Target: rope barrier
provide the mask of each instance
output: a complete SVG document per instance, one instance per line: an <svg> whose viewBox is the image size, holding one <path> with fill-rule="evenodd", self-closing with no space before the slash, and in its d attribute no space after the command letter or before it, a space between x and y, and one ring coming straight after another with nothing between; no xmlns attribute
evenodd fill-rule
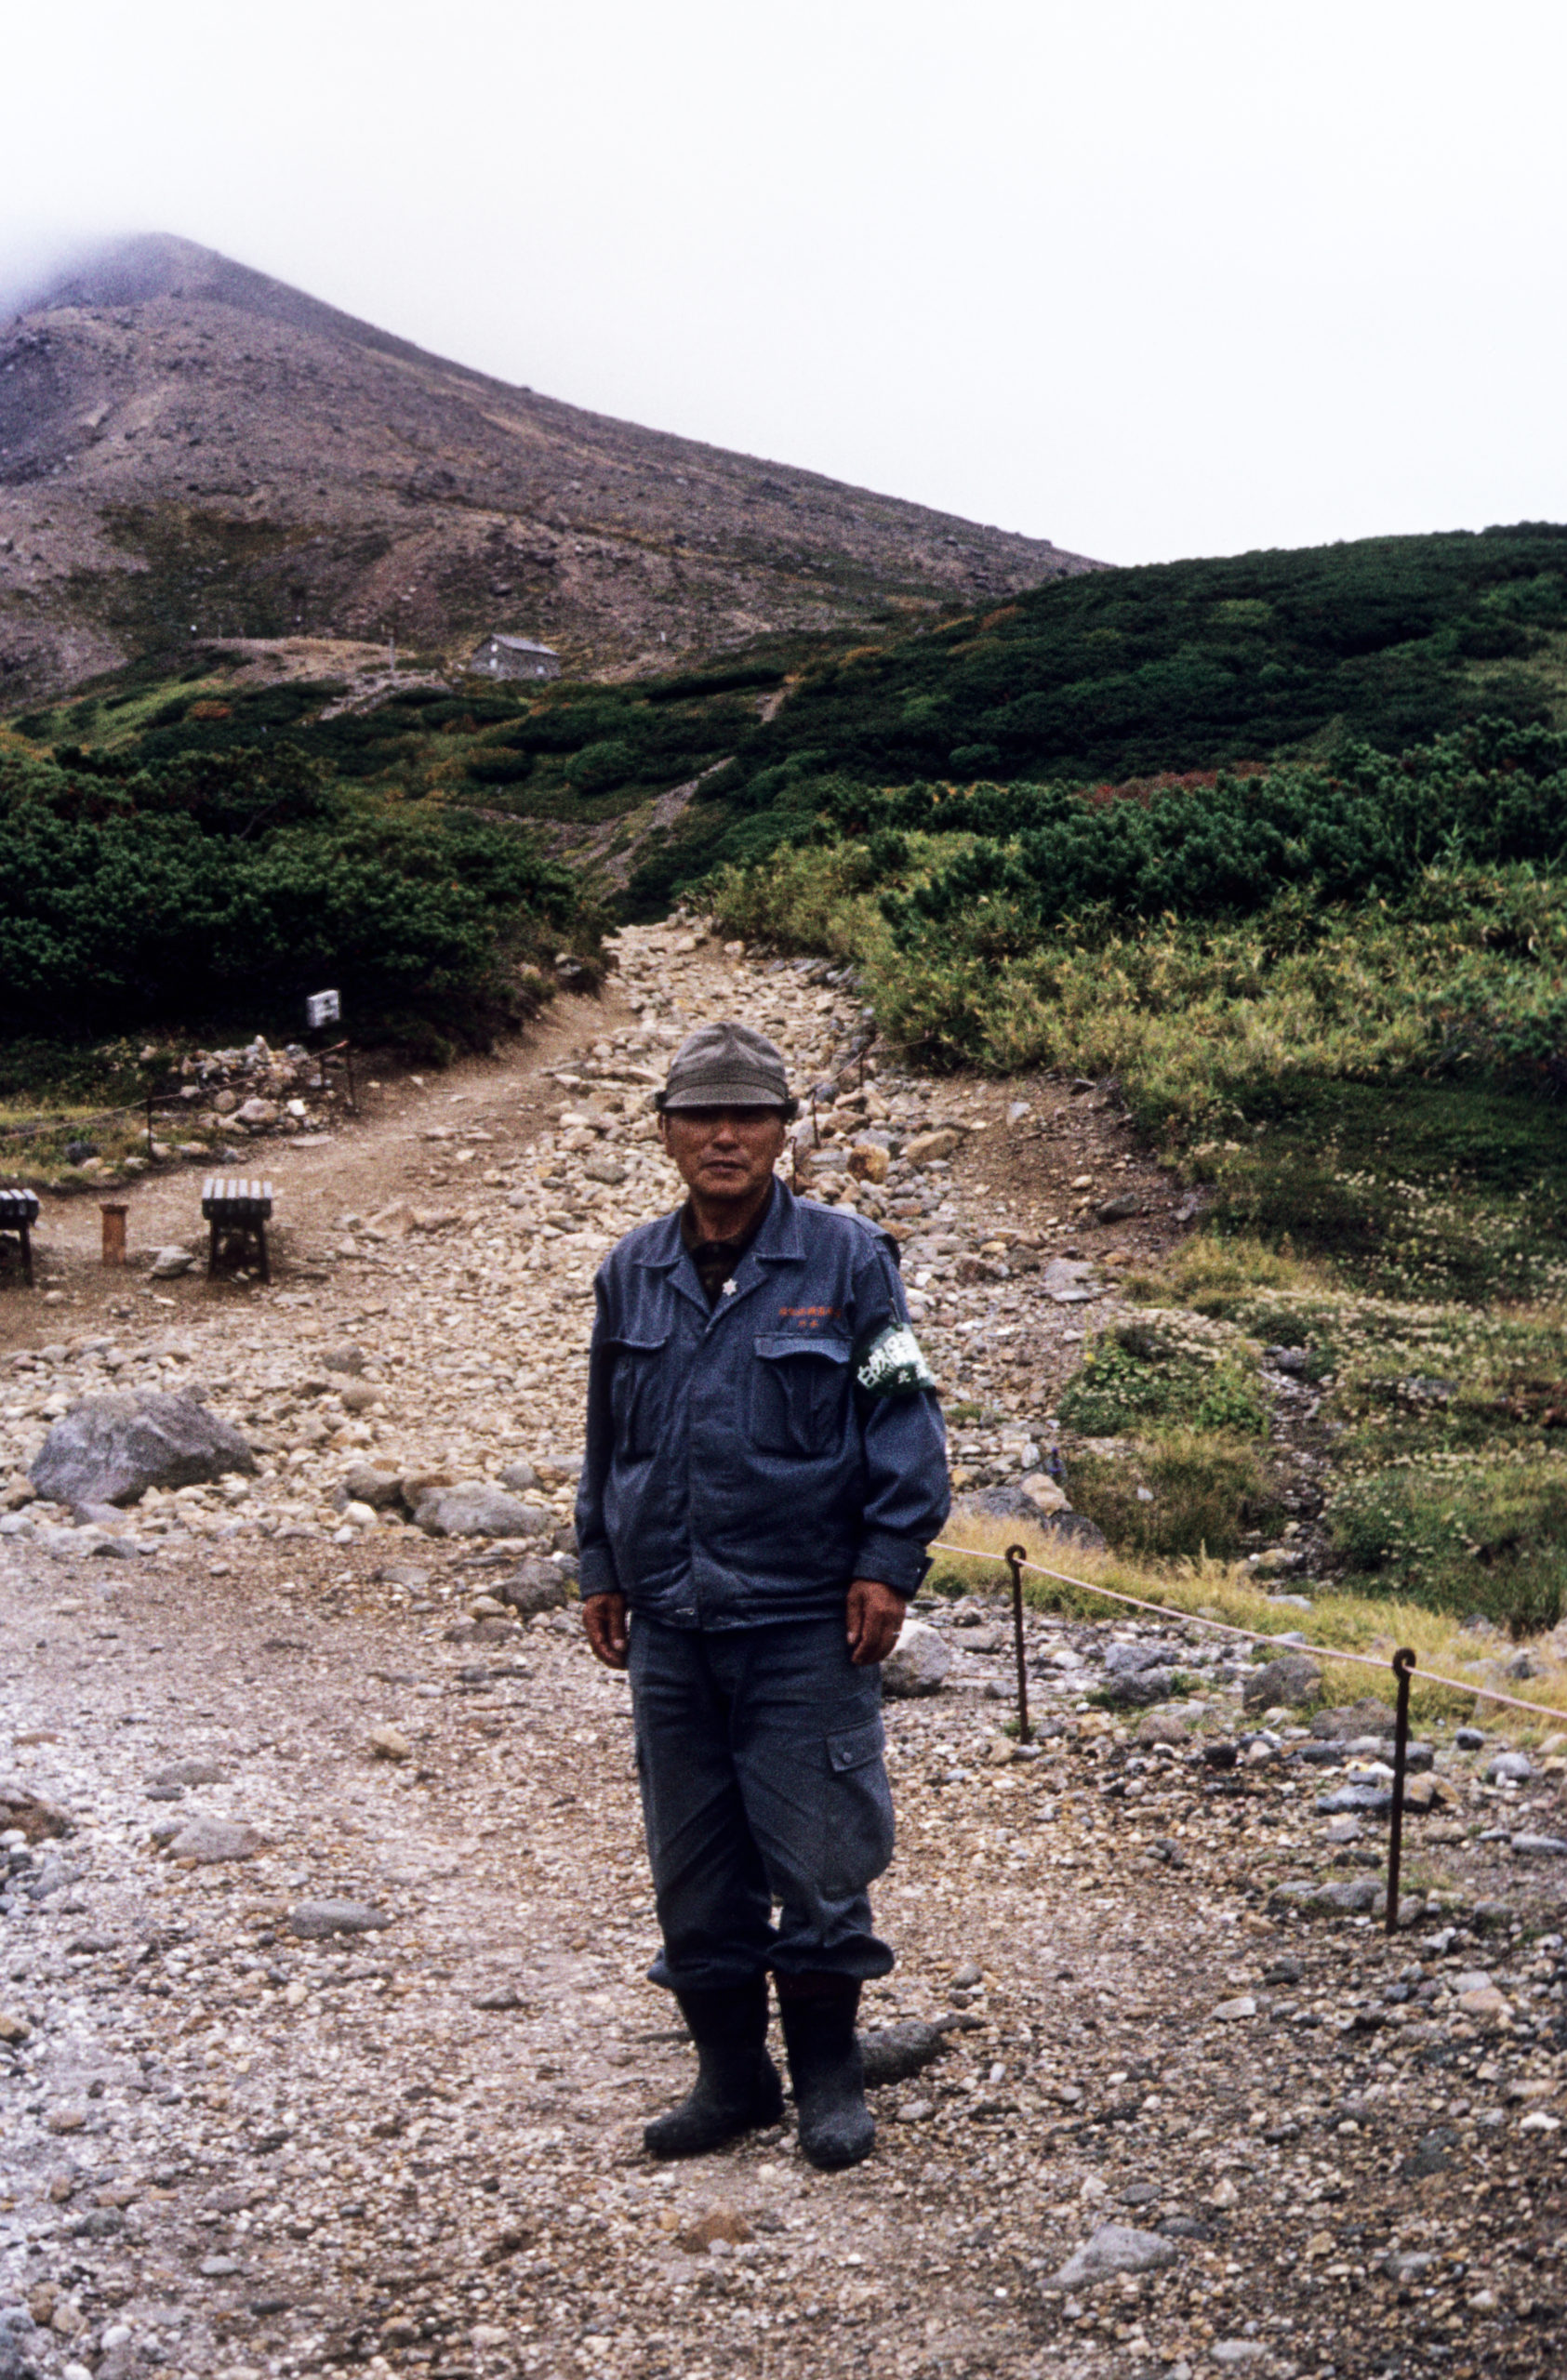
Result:
<svg viewBox="0 0 1567 2380"><path fill-rule="evenodd" d="M1073 1577L1026 1559L1019 1560L1019 1568L1141 1611L1186 1624L1196 1624L1258 1644L1277 1644L1278 1638L1263 1632L1158 1604ZM1542 1705L1469 1682L1454 1680L1428 1671L1420 1673L1422 1681L1567 1725L1567 1712L1559 1707ZM1312 1646L1308 1648L1325 1659L1351 1663L1387 1673L1389 1666L1386 1660L1328 1646ZM937 1540L929 1550L1005 1566L1008 1557Z"/></svg>

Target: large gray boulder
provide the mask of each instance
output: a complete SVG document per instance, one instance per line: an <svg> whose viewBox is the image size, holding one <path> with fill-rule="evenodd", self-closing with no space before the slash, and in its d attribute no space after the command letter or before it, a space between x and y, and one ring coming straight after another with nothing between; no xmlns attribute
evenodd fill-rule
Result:
<svg viewBox="0 0 1567 2380"><path fill-rule="evenodd" d="M1296 1652L1281 1656L1255 1670L1245 1681L1242 1694L1243 1705L1247 1711L1258 1711L1276 1706L1297 1707L1313 1703L1322 1690L1323 1677L1320 1665L1308 1654Z"/></svg>
<svg viewBox="0 0 1567 2380"><path fill-rule="evenodd" d="M883 1695L895 1698L919 1697L938 1693L951 1665L952 1654L943 1634L926 1622L907 1617L896 1645L882 1665L882 1686Z"/></svg>
<svg viewBox="0 0 1567 2380"><path fill-rule="evenodd" d="M133 1503L148 1488L172 1488L218 1479L231 1473L255 1474L257 1461L244 1435L192 1395L136 1391L106 1393L83 1399L52 1426L29 1473L38 1496L73 1506Z"/></svg>
<svg viewBox="0 0 1567 2380"><path fill-rule="evenodd" d="M412 1518L422 1530L433 1536L481 1536L494 1538L526 1538L551 1536L558 1526L555 1514L544 1507L525 1503L498 1486L481 1480L429 1488L416 1503Z"/></svg>

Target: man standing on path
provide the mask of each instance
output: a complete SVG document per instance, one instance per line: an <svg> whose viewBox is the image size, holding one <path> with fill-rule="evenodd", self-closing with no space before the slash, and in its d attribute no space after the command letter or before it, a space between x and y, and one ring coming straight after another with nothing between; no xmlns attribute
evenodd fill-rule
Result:
<svg viewBox="0 0 1567 2380"><path fill-rule="evenodd" d="M781 2116L781 2082L766 2050L769 1969L775 1975L803 2154L823 2168L857 2163L874 2145L855 2029L862 1981L890 1970L894 1953L873 1932L868 1887L891 1859L894 1824L880 1711L880 1673L949 1509L945 1435L933 1380L910 1327L892 1240L853 1214L799 1201L774 1170L795 1109L778 1048L743 1025L723 1022L688 1037L656 1099L664 1145L689 1189L682 1210L631 1232L601 1267L590 1368L586 1458L577 1509L586 1632L600 1660L631 1671L639 1777L662 1943L651 1977L674 1991L699 2055L696 2087L644 2135L654 2155L697 2154Z"/></svg>

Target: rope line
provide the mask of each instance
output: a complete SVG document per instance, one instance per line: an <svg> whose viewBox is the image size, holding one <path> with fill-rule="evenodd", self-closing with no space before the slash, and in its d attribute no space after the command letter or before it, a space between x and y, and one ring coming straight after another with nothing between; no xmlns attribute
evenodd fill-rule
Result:
<svg viewBox="0 0 1567 2380"><path fill-rule="evenodd" d="M1278 1644L1277 1636L1142 1599L1084 1580L1025 1559L1020 1562L1019 1568L1131 1607L1186 1624L1196 1624L1258 1644ZM1567 1724L1567 1712L1557 1707L1539 1704L1467 1681L1457 1681L1423 1669L1418 1673L1422 1684L1445 1686L1454 1691ZM1388 1663L1376 1658L1316 1645L1306 1647L1326 1659L1356 1664L1388 1674ZM1005 1557L979 1549L963 1548L938 1540L930 1550L1005 1566Z"/></svg>

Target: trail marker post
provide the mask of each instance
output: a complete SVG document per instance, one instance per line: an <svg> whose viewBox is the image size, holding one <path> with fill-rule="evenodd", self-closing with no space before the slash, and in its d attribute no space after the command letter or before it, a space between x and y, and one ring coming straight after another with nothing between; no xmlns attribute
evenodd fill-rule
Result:
<svg viewBox="0 0 1567 2380"><path fill-rule="evenodd" d="M1026 1744L1032 1739L1029 1714L1023 1608L1022 1564L1026 1560L1028 1549L1022 1545L1013 1545L1006 1549L1005 1558L1011 1570L1018 1706L1018 1742Z"/></svg>
<svg viewBox="0 0 1567 2380"><path fill-rule="evenodd" d="M1401 1858L1403 1809L1409 1728L1410 1680L1417 1662L1414 1648L1404 1647L1396 1651L1391 1664L1397 1684L1394 1767L1388 1868L1388 1891L1385 1929L1389 1937L1398 1931Z"/></svg>

